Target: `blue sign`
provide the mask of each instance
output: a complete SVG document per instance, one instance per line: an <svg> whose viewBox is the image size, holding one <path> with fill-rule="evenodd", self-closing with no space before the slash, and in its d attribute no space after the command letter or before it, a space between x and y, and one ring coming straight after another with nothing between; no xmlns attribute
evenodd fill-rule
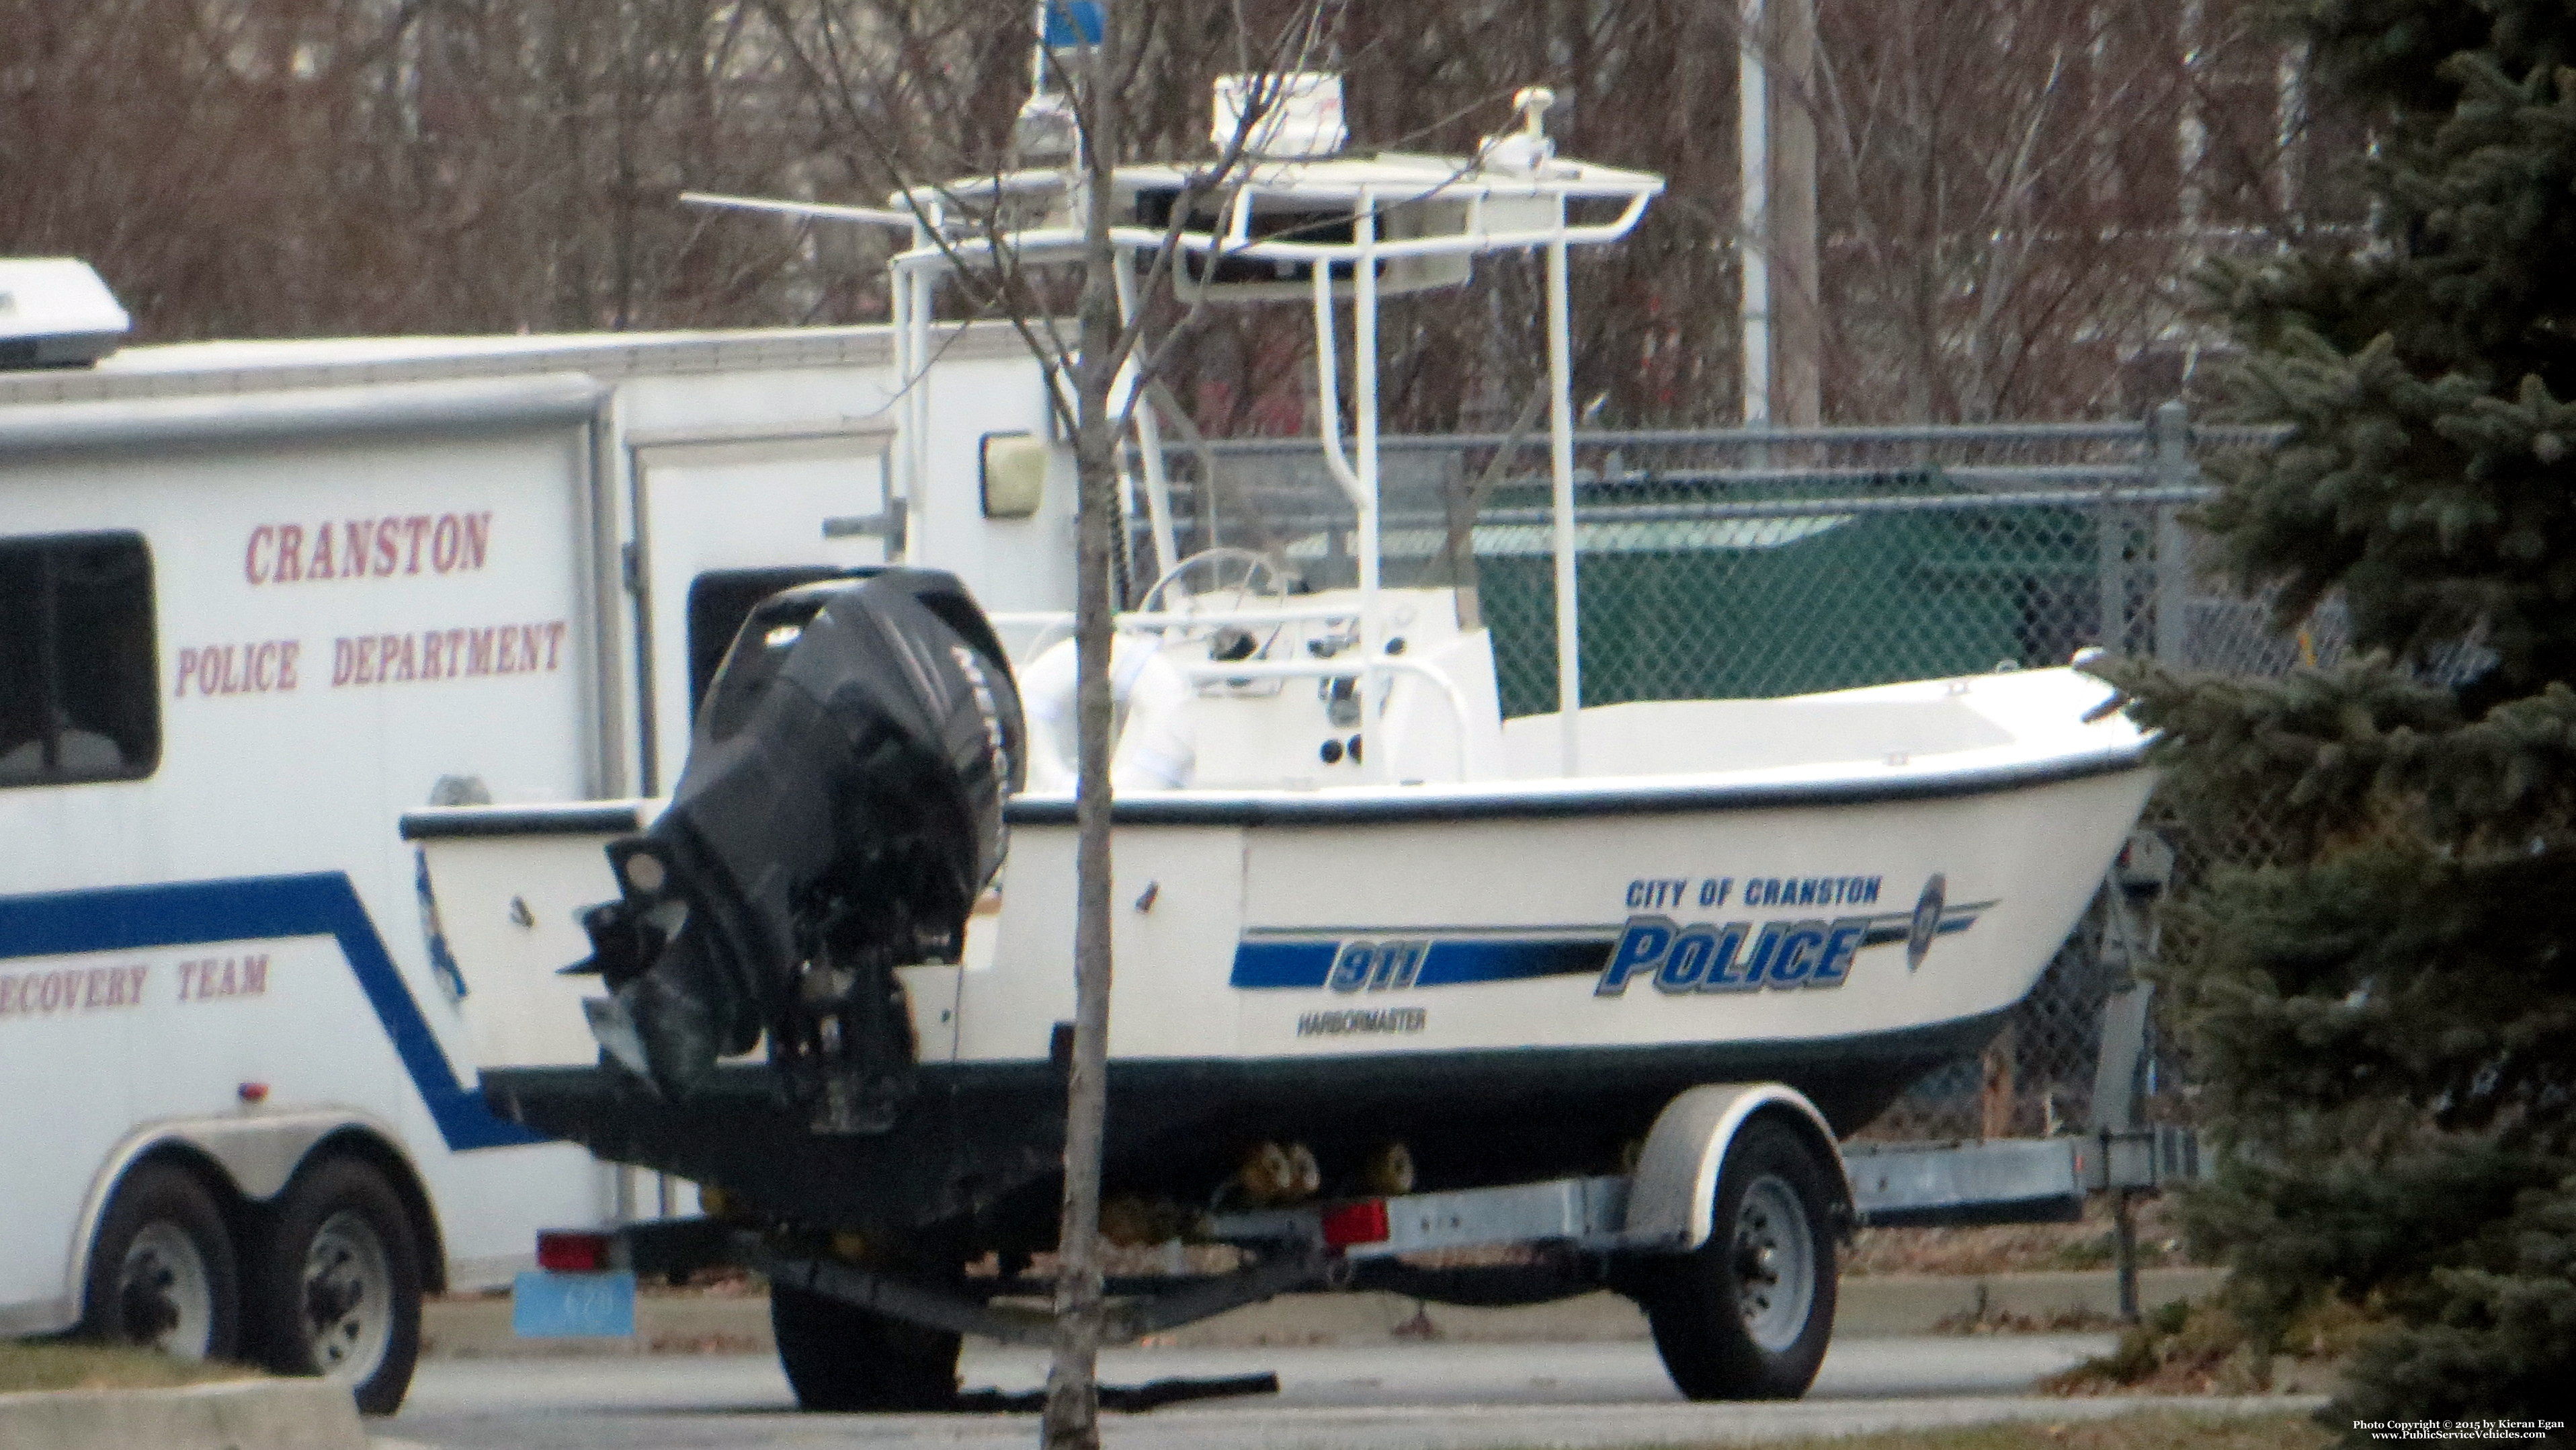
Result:
<svg viewBox="0 0 2576 1450"><path fill-rule="evenodd" d="M573 1273L534 1271L517 1274L513 1290L513 1332L520 1337L628 1337L635 1334L636 1277L631 1270Z"/></svg>
<svg viewBox="0 0 2576 1450"><path fill-rule="evenodd" d="M1096 46L1102 43L1106 25L1102 5L1096 0L1049 0L1045 10L1043 43L1049 48L1060 49L1081 46Z"/></svg>

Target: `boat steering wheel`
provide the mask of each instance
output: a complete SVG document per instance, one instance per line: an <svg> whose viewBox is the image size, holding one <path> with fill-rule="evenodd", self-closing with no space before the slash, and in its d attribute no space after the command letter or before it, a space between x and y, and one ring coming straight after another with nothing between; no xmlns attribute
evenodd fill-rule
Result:
<svg viewBox="0 0 2576 1450"><path fill-rule="evenodd" d="M1264 652L1280 630L1274 624L1256 648L1252 630L1222 621L1222 615L1255 607L1283 608L1290 585L1285 570L1268 554L1236 546L1215 546L1187 556L1159 577L1146 591L1137 607L1140 613L1212 614L1221 617L1208 625L1181 623L1156 625L1166 639L1208 640L1212 659L1245 659ZM1176 607L1164 604L1169 595L1177 595ZM1204 586L1190 587L1203 575Z"/></svg>

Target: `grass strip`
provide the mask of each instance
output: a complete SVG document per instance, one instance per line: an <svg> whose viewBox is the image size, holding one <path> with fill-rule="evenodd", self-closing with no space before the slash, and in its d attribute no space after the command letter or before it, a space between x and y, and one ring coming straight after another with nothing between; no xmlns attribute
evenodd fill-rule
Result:
<svg viewBox="0 0 2576 1450"><path fill-rule="evenodd" d="M134 1349L78 1344L0 1341L0 1393L83 1389L162 1388L256 1377L257 1371L241 1365L221 1362L192 1362Z"/></svg>
<svg viewBox="0 0 2576 1450"><path fill-rule="evenodd" d="M1714 1441L1692 1446L1636 1446L1630 1450L2325 1450L2331 1441L2304 1411L2227 1413L2174 1410L2091 1418L2010 1422L1988 1425L1751 1440Z"/></svg>

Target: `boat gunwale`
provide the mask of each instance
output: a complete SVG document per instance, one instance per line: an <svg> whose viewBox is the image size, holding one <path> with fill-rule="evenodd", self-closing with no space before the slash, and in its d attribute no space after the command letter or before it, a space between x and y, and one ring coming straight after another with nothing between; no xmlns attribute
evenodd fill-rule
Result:
<svg viewBox="0 0 2576 1450"><path fill-rule="evenodd" d="M1669 776L1641 778L1634 783L1482 782L1363 788L1347 792L1178 790L1116 796L1111 809L1116 824L1219 826L1322 825L1573 818L1765 810L1942 800L2000 793L2147 769L2148 739L2073 754L1877 779L1851 777L1796 781L1731 781ZM1072 826L1077 816L1073 795L1021 796L1004 803L1005 821L1014 826Z"/></svg>
<svg viewBox="0 0 2576 1450"><path fill-rule="evenodd" d="M1888 778L1744 782L1669 777L1641 778L1633 783L1481 782L1359 788L1351 791L1182 790L1121 795L1112 801L1115 824L1199 826L1325 825L1602 817L1864 805L1952 799L2058 784L2146 768L2147 739L2076 754ZM633 801L490 807L431 807L405 812L400 822L401 838L412 841L636 833L646 827L643 808ZM1074 825L1077 805L1072 795L1020 796L1004 803L1005 821L1018 828Z"/></svg>

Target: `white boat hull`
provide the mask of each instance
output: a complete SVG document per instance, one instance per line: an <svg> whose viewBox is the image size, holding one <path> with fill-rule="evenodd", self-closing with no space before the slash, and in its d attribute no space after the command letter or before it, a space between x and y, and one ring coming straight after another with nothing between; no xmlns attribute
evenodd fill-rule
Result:
<svg viewBox="0 0 2576 1450"><path fill-rule="evenodd" d="M1775 807L1694 806L1682 798L1605 800L1595 811L1538 817L1156 823L1162 802L1138 802L1114 835L1116 926L1111 1051L1115 1058L1336 1058L1370 1054L1834 1042L1990 1015L2025 997L2074 922L2145 798L2146 773L2130 769L1944 798ZM1052 1023L1071 1017L1072 827L1025 805L1015 831L994 964L959 970L957 1058L1041 1056ZM1924 952L1909 952L1913 915L1929 891L1936 932Z"/></svg>
<svg viewBox="0 0 2576 1450"><path fill-rule="evenodd" d="M2047 967L2136 818L2150 785L2140 734L2117 714L2085 718L2108 692L2089 678L2061 670L1889 687L1781 702L1699 702L1586 711L1593 748L1658 766L1688 747L1723 756L1735 731L1787 719L1812 761L1773 738L1771 763L1746 760L1729 770L1312 790L1133 792L1116 804L1111 1059L1119 1066L1296 1083L1301 1094L1353 1091L1355 1080L1546 1083L1779 1079L1805 1090L1843 1129L1857 1126L1936 1062L1979 1047ZM656 802L415 815L448 948L461 967L486 1072L595 1064L579 1001L596 987L557 970L586 952L574 914L617 893L599 846L650 821ZM997 892L972 918L961 963L901 968L925 1077L967 1067L1046 1071L1073 1010L1074 831L1070 796L1015 798L1010 857Z"/></svg>

